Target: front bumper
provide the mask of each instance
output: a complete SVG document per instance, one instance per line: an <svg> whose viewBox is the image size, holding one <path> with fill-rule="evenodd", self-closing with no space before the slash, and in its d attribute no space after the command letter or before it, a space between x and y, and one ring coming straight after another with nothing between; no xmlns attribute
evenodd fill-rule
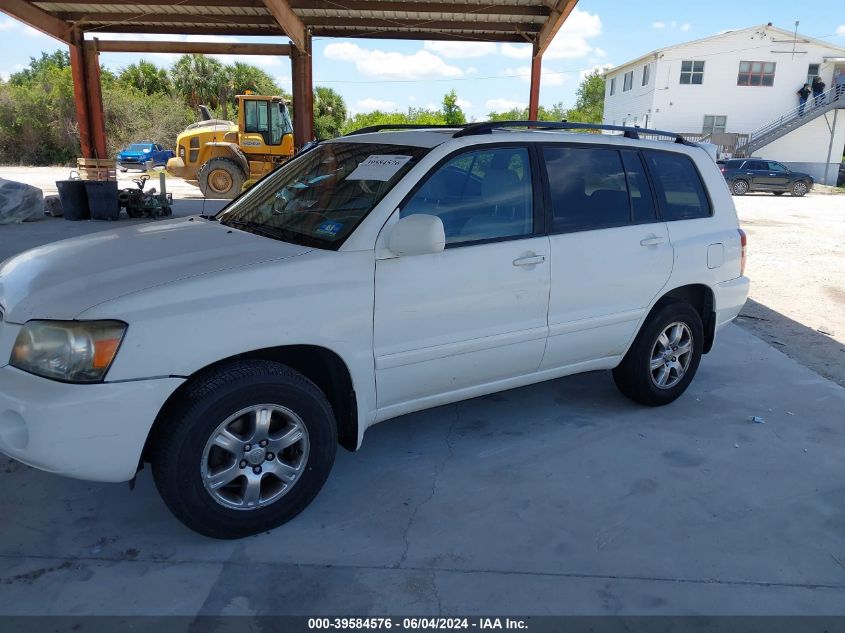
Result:
<svg viewBox="0 0 845 633"><path fill-rule="evenodd" d="M184 380L176 378L168 378L85 385L61 383L43 378L7 366L0 369L0 452L26 464L49 472L80 479L109 482L129 481L135 474L141 453L154 420L167 399Z"/></svg>

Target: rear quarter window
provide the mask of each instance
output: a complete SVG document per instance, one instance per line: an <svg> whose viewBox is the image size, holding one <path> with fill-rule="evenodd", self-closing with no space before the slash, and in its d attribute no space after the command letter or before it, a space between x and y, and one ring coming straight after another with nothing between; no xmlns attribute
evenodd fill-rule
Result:
<svg viewBox="0 0 845 633"><path fill-rule="evenodd" d="M663 220L668 221L685 220L703 218L712 216L712 208L700 176L692 160L686 155L674 152L644 150L644 156L655 188L658 204Z"/></svg>

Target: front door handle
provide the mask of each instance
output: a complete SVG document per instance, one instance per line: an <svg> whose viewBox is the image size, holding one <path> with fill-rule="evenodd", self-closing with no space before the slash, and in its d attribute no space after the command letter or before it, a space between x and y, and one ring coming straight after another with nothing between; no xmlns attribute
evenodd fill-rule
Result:
<svg viewBox="0 0 845 633"><path fill-rule="evenodd" d="M661 245L665 243L665 238L660 236L652 235L647 237L640 241L640 245L649 247L652 246L657 246Z"/></svg>
<svg viewBox="0 0 845 633"><path fill-rule="evenodd" d="M513 260L513 266L533 266L545 262L545 256L541 255L527 255Z"/></svg>

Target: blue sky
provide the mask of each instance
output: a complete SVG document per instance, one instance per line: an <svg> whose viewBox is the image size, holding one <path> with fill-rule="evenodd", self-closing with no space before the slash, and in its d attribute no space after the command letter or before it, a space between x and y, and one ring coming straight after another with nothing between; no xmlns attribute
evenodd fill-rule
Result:
<svg viewBox="0 0 845 633"><path fill-rule="evenodd" d="M314 84L331 86L343 95L352 113L376 109L403 110L409 107L438 107L443 95L454 87L469 118L481 118L492 110L503 110L528 103L529 45L314 38ZM845 47L845 11L840 0L746 2L738 12L736 2L718 0L702 3L656 0L646 3L632 1L581 0L544 57L541 103L548 105L559 101L571 106L581 75L593 68L623 63L659 47L709 36L727 29L743 28L768 22L790 31L800 19L799 33ZM59 48L61 44L0 13L0 37L3 43L0 58L0 76L5 77L26 65L30 57ZM286 58L252 57L246 60L262 67L284 87L290 88L290 64ZM131 54L103 54L100 59L107 68L117 70L143 57ZM148 60L169 67L176 55L145 55ZM193 39L240 41L287 41L283 39L210 37ZM126 40L146 36L124 36ZM169 41L176 36L161 36ZM117 37L103 34L102 39Z"/></svg>

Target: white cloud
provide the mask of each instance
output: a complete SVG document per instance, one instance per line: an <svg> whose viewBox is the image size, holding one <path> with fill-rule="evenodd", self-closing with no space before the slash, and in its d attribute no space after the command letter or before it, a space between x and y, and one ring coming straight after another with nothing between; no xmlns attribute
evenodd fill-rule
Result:
<svg viewBox="0 0 845 633"><path fill-rule="evenodd" d="M407 97L409 102L413 103L417 101L417 97L413 95L410 95Z"/></svg>
<svg viewBox="0 0 845 633"><path fill-rule="evenodd" d="M530 44L517 44L505 43L500 45L500 53L505 56L515 59L527 59L531 57L532 49Z"/></svg>
<svg viewBox="0 0 845 633"><path fill-rule="evenodd" d="M656 21L652 23L652 28L659 29L663 29L667 26L665 22L660 21Z"/></svg>
<svg viewBox="0 0 845 633"><path fill-rule="evenodd" d="M587 40L600 36L602 32L602 23L599 16L580 9L576 7L564 23L544 54L544 59L566 59L585 57L595 50Z"/></svg>
<svg viewBox="0 0 845 633"><path fill-rule="evenodd" d="M586 76L596 71L602 73L614 67L614 65L609 63L601 64L595 65L589 68L583 69L579 71L579 80L583 80Z"/></svg>
<svg viewBox="0 0 845 633"><path fill-rule="evenodd" d="M467 110L471 108L472 108L472 103L469 101L464 99L458 98L456 101L456 105L462 109L463 110Z"/></svg>
<svg viewBox="0 0 845 633"><path fill-rule="evenodd" d="M483 57L484 56L495 54L496 50L496 44L488 42L473 42L427 41L424 44L424 48L435 53L447 58L453 58L457 59Z"/></svg>
<svg viewBox="0 0 845 633"><path fill-rule="evenodd" d="M559 86L564 84L569 78L568 73L558 72L551 68L541 70L541 87L552 86ZM530 84L531 68L528 66L514 68L508 68L503 71L503 75L511 77L517 77L527 84Z"/></svg>
<svg viewBox="0 0 845 633"><path fill-rule="evenodd" d="M4 81L4 82L8 81L10 77L10 73L2 71L0 71L0 81Z"/></svg>
<svg viewBox="0 0 845 633"><path fill-rule="evenodd" d="M685 32L689 31L691 27L690 23L685 23L680 26L680 29Z"/></svg>
<svg viewBox="0 0 845 633"><path fill-rule="evenodd" d="M0 21L0 31L18 31L30 37L39 38L44 38L53 39L45 34L23 23L8 17Z"/></svg>
<svg viewBox="0 0 845 633"><path fill-rule="evenodd" d="M836 31L836 34L841 36L845 36L845 24L843 24L839 26L838 27Z"/></svg>
<svg viewBox="0 0 845 633"><path fill-rule="evenodd" d="M652 28L657 29L661 29L670 28L674 30L680 30L686 32L691 29L691 25L689 22L679 23L675 20L668 23L663 21L656 21L652 23Z"/></svg>
<svg viewBox="0 0 845 633"><path fill-rule="evenodd" d="M475 66L471 66L467 68L466 67L465 74L468 76L476 75L478 72L477 68L473 67Z"/></svg>
<svg viewBox="0 0 845 633"><path fill-rule="evenodd" d="M593 49L593 53L598 57L607 57L607 53L604 49L597 47Z"/></svg>
<svg viewBox="0 0 845 633"><path fill-rule="evenodd" d="M362 112L371 112L375 110L379 110L385 112L393 111L397 109L397 105L395 102L370 98L356 101L357 111Z"/></svg>
<svg viewBox="0 0 845 633"><path fill-rule="evenodd" d="M394 52L388 52L377 49L366 49L348 42L335 42L326 46L323 53L325 57L338 61L352 62L362 75L383 79L402 79L417 80L435 78L454 78L463 76L463 72L460 68L446 64L441 58L425 50L420 50L410 55Z"/></svg>
<svg viewBox="0 0 845 633"><path fill-rule="evenodd" d="M522 109L527 107L527 103L503 98L489 99L485 103L485 107L492 112L502 112L517 109Z"/></svg>

